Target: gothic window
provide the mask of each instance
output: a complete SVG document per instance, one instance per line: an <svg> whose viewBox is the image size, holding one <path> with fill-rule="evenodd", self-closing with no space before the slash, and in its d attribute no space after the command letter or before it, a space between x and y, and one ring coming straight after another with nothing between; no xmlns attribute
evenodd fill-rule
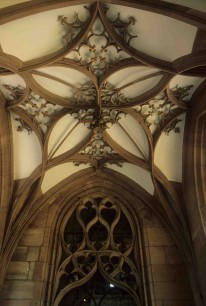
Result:
<svg viewBox="0 0 206 306"><path fill-rule="evenodd" d="M55 299L54 306L87 306L110 306L114 305L119 306L138 306L142 305L141 274L139 270L138 245L136 235L136 231L133 220L125 208L120 205L116 200L109 198L92 197L82 200L70 211L66 222L62 225L61 234L61 250L57 264L58 270L56 275L55 294Z"/></svg>

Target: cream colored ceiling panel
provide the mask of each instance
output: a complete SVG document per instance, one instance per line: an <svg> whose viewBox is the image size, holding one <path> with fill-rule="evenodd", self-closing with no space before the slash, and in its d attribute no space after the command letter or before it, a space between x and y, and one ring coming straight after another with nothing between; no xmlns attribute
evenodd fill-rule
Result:
<svg viewBox="0 0 206 306"><path fill-rule="evenodd" d="M154 69L145 67L133 67L129 68L123 69L115 73L107 79L108 84L112 84L115 88L115 92L117 90L122 94L123 94L125 98L131 99L137 97L142 94L155 87L162 77L162 73L158 69Z"/></svg>
<svg viewBox="0 0 206 306"><path fill-rule="evenodd" d="M47 192L50 189L56 185L64 179L81 170L85 169L89 167L89 164L81 164L78 166L76 166L71 162L67 163L65 163L52 168L46 172L43 180L41 188L43 193Z"/></svg>
<svg viewBox="0 0 206 306"><path fill-rule="evenodd" d="M47 67L36 70L38 72L40 72L46 75L57 78L60 82L61 81L67 82L73 86L77 85L81 85L89 81L89 79L87 76L80 72L74 69L71 69L63 67L55 67L51 66L53 67Z"/></svg>
<svg viewBox="0 0 206 306"><path fill-rule="evenodd" d="M72 132L69 137L65 140L59 149L54 155L54 157L59 155L65 152L70 150L83 141L89 133L90 132L88 128L82 123L80 123Z"/></svg>
<svg viewBox="0 0 206 306"><path fill-rule="evenodd" d="M73 88L70 86L68 86L57 81L49 78L37 75L33 75L34 79L44 88L52 93L57 95L63 97L63 98L72 97L72 96L74 92Z"/></svg>
<svg viewBox="0 0 206 306"><path fill-rule="evenodd" d="M130 27L130 33L138 36L131 40L131 46L140 51L146 54L163 60L172 61L184 55L191 53L195 37L197 30L197 28L193 26L166 16L138 9L130 8L124 6L114 5L109 5L109 9L107 13L109 19L115 20L117 17L117 13L120 11L121 19L127 21L130 16L134 17L136 21L135 24Z"/></svg>
<svg viewBox="0 0 206 306"><path fill-rule="evenodd" d="M50 155L61 142L64 138L74 127L78 122L74 117L69 114L67 115L66 115L57 122L50 136L49 142L48 145L48 155Z"/></svg>
<svg viewBox="0 0 206 306"><path fill-rule="evenodd" d="M48 146L48 154L49 158L57 156L70 150L77 145L82 142L85 138L90 132L90 130L83 124L77 122L79 121L72 116L70 115L65 115L63 118L58 121L53 130L50 136L50 138Z"/></svg>
<svg viewBox="0 0 206 306"><path fill-rule="evenodd" d="M130 83L131 82L137 81L138 79L143 77L148 76L148 77L154 73L155 73L161 70L157 69L146 67L141 66L137 66L135 67L131 67L120 70L115 73L112 74L107 80L107 81L112 83L114 86L118 87L118 88Z"/></svg>
<svg viewBox="0 0 206 306"><path fill-rule="evenodd" d="M196 10L197 10L201 11L206 12L206 1L204 0L162 0L162 1L176 4L184 6L195 9Z"/></svg>
<svg viewBox="0 0 206 306"><path fill-rule="evenodd" d="M12 115L12 119L13 143L14 165L14 179L20 179L28 177L33 171L34 170L41 164L42 160L41 146L35 133L33 132L27 133L29 132L25 130L19 131L17 131L18 127L18 120L14 120L18 117L16 115Z"/></svg>
<svg viewBox="0 0 206 306"><path fill-rule="evenodd" d="M191 86L191 88L187 91L188 95L183 99L186 101L190 100L190 99L192 95L200 84L205 80L205 78L190 76L186 76L176 75L171 81L169 85L170 89L172 89L174 92L175 94L175 87L176 89L181 88L185 88L189 86Z"/></svg>
<svg viewBox="0 0 206 306"><path fill-rule="evenodd" d="M17 4L26 2L31 1L33 0L1 0L0 3L0 8L2 8Z"/></svg>
<svg viewBox="0 0 206 306"><path fill-rule="evenodd" d="M162 77L161 75L158 76L149 78L149 79L141 81L140 83L132 85L122 90L121 91L122 94L129 99L131 99L139 96L142 94L143 94L151 89L158 84Z"/></svg>
<svg viewBox="0 0 206 306"><path fill-rule="evenodd" d="M107 132L112 139L125 150L141 158L143 158L143 157L136 144L130 137L127 130L124 130L124 127L122 127L117 123L116 123L112 125L111 126L108 130L107 128Z"/></svg>
<svg viewBox="0 0 206 306"><path fill-rule="evenodd" d="M12 100L11 92L9 91L9 87L20 87L18 88L22 89L26 87L26 85L24 81L20 76L16 74L11 74L13 75L4 76L0 76L0 88L7 99Z"/></svg>
<svg viewBox="0 0 206 306"><path fill-rule="evenodd" d="M66 102L76 104L89 104L96 103L96 97L97 93L94 85L90 79L85 75L77 70L59 67L55 67L51 67L39 69L33 72L33 77L38 84L44 89L45 89L51 93L66 99L65 103Z"/></svg>
<svg viewBox="0 0 206 306"><path fill-rule="evenodd" d="M74 21L78 12L78 14L80 19L85 20L87 19L89 13L87 9L84 8L84 6L73 6L75 7L63 8L54 10L40 13L26 17L1 25L0 30L0 42L4 52L15 56L24 61L26 61L38 58L54 52L62 48L65 44L63 37L65 30L58 19L58 17L63 15L68 17L69 20Z"/></svg>
<svg viewBox="0 0 206 306"><path fill-rule="evenodd" d="M154 187L150 173L139 167L129 163L124 163L122 167L117 167L119 166L115 165L108 164L107 167L122 174L126 176L142 187L149 193L152 195L154 194Z"/></svg>
<svg viewBox="0 0 206 306"><path fill-rule="evenodd" d="M176 133L173 131L171 131L168 136L166 133L162 133L156 147L155 152L154 159L155 165L159 167L159 168L164 174L167 178L168 180L178 182L182 182L182 152L183 140L185 120L185 116L184 114L181 116L177 118L182 120L176 125L179 127L180 133Z"/></svg>
<svg viewBox="0 0 206 306"><path fill-rule="evenodd" d="M138 146L142 153L147 157L149 156L149 147L147 137L143 129L137 120L136 120L131 116L127 114L125 117L125 115L121 115L121 119L119 120L119 124L127 131L133 140Z"/></svg>

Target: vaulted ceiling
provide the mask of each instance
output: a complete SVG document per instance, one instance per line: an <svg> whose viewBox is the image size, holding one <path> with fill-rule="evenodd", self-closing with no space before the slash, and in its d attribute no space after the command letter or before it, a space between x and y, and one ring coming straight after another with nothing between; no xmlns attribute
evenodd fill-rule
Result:
<svg viewBox="0 0 206 306"><path fill-rule="evenodd" d="M139 184L150 193L154 192L153 178L156 174L156 167L160 169L164 176L171 181L182 182L182 149L185 115L190 105L189 100L196 89L204 80L201 69L193 70L196 51L196 42L199 31L195 18L182 21L181 10L174 19L169 16L170 8L161 13L152 10L150 6L114 0L114 4L104 2L61 1L55 5L50 1L45 3L22 6L23 14L17 5L3 20L0 30L2 68L0 78L0 88L6 99L6 108L11 113L14 165L14 180L27 179L38 166L42 176L41 189L43 193L50 189L66 177L82 169L90 167L98 168L107 167L124 174Z"/></svg>
<svg viewBox="0 0 206 306"><path fill-rule="evenodd" d="M202 0L175 0L171 1L149 0L104 0L100 1L75 0L0 0L0 195L0 287L3 281L7 266L22 235L42 210L57 200L58 204L69 195L69 200L75 198L78 191L87 191L88 186L98 192L98 187L106 193L114 189L117 194L122 189L120 196L134 194L133 203L140 202L147 204L169 228L186 262L191 263L196 256L203 286L205 254L203 249L197 247L196 237L206 230L205 197L205 141L206 43L206 2Z"/></svg>
<svg viewBox="0 0 206 306"><path fill-rule="evenodd" d="M1 68L0 73L1 104L7 114L1 112L1 122L3 144L5 184L10 183L10 190L7 195L11 204L15 206L14 219L21 212L23 199L19 205L17 196L26 193L30 187L35 185L36 195L44 194L57 186L60 182L84 169L99 171L108 169L124 175L139 185L151 195L156 195L157 181L172 190L172 182L182 183L182 154L185 119L191 106L191 100L199 86L204 83L205 77L206 54L204 50L206 45L205 30L206 23L202 11L206 10L205 1L176 1L179 5L163 1L79 1L42 1L0 1L0 42L1 46L0 57ZM9 148L9 140L13 145Z"/></svg>

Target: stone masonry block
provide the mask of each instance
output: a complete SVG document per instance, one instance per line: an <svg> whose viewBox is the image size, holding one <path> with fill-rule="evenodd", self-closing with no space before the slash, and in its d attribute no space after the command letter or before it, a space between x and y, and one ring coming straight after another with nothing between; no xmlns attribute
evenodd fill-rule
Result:
<svg viewBox="0 0 206 306"><path fill-rule="evenodd" d="M191 300L192 298L192 292L190 287L187 282L155 282L154 284L155 296L157 299L161 299L170 300L170 301L179 299L184 300Z"/></svg>
<svg viewBox="0 0 206 306"><path fill-rule="evenodd" d="M157 216L153 215L153 222L155 227L164 227L164 225L163 224Z"/></svg>
<svg viewBox="0 0 206 306"><path fill-rule="evenodd" d="M29 263L25 262L13 262L11 261L8 267L6 278L9 279L27 279L29 268Z"/></svg>
<svg viewBox="0 0 206 306"><path fill-rule="evenodd" d="M14 261L22 261L22 262L26 260L27 252L27 247L20 247L18 246L15 250L14 252L11 260Z"/></svg>
<svg viewBox="0 0 206 306"><path fill-rule="evenodd" d="M152 265L152 267L153 277L154 281L179 281L188 282L188 286L190 286L188 274L184 265Z"/></svg>
<svg viewBox="0 0 206 306"><path fill-rule="evenodd" d="M157 282L164 281L173 281L177 280L177 268L174 268L177 266L171 265L152 265L152 272L154 281L159 281Z"/></svg>
<svg viewBox="0 0 206 306"><path fill-rule="evenodd" d="M1 301L1 306L30 306L31 300L19 300L21 301L13 300L9 300L5 301Z"/></svg>
<svg viewBox="0 0 206 306"><path fill-rule="evenodd" d="M44 229L42 228L29 228L25 233L21 239L19 244L22 246L31 246L29 247L36 246L41 246L43 242L44 234Z"/></svg>
<svg viewBox="0 0 206 306"><path fill-rule="evenodd" d="M27 299L31 299L33 298L34 282L28 281L18 281L14 280L16 281L7 281L5 282L3 290L4 294L3 293L4 299L14 299L18 300L23 299L23 300Z"/></svg>
<svg viewBox="0 0 206 306"><path fill-rule="evenodd" d="M167 306L192 306L196 305L194 303L194 301L188 301L190 300L185 301L179 300L172 301L158 300L155 305L158 306L164 306L162 305Z"/></svg>
<svg viewBox="0 0 206 306"><path fill-rule="evenodd" d="M26 260L29 261L36 261L38 260L39 252L39 247L30 247L28 253L27 252L27 256Z"/></svg>
<svg viewBox="0 0 206 306"><path fill-rule="evenodd" d="M171 237L168 233L165 228L147 228L148 238L148 239L149 246L173 246L174 244L174 242Z"/></svg>
<svg viewBox="0 0 206 306"><path fill-rule="evenodd" d="M164 247L150 247L149 250L150 254L150 258L151 264L165 264L166 262L165 256Z"/></svg>
<svg viewBox="0 0 206 306"><path fill-rule="evenodd" d="M165 257L167 265L168 264L179 264L183 263L183 258L182 260L181 255L178 249L176 248L178 247L165 247L164 249L165 253Z"/></svg>

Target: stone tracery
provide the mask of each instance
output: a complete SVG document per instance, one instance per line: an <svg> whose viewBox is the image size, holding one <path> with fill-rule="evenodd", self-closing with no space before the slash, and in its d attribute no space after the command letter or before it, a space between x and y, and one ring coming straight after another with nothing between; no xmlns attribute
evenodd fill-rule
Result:
<svg viewBox="0 0 206 306"><path fill-rule="evenodd" d="M111 282L116 287L120 287L128 292L127 301L130 301L131 305L142 305L140 301L139 291L141 291L140 272L139 274L136 258L135 246L137 247L136 235L134 225L131 217L125 215L119 204L112 198L94 198L89 197L80 201L78 205L73 209L67 222L62 229L61 242L62 253L56 278L56 296L54 306L61 305L61 301L67 299L68 301L72 300L73 289L88 283L93 277L104 286L104 279ZM92 300L99 299L95 292L90 292ZM78 298L85 300L85 294ZM106 298L107 293L102 299Z"/></svg>

